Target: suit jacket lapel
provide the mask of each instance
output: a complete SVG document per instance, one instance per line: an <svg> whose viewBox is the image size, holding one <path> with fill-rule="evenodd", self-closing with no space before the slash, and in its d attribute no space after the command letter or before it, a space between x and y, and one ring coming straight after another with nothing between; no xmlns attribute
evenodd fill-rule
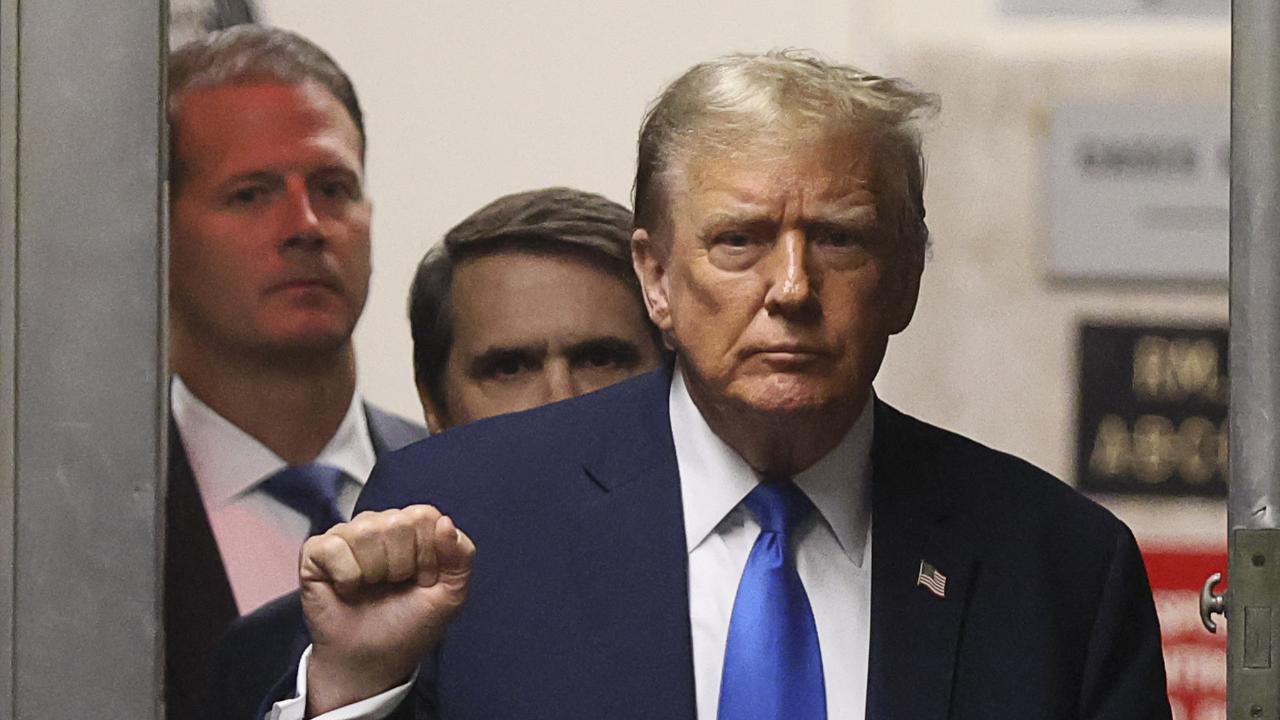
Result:
<svg viewBox="0 0 1280 720"><path fill-rule="evenodd" d="M371 442L376 457L397 450L407 445L427 437L427 432L425 428L380 410L366 402L363 406Z"/></svg>
<svg viewBox="0 0 1280 720"><path fill-rule="evenodd" d="M168 461L165 528L164 622L166 643L166 692L170 703L194 703L204 694L206 681L206 664L226 626L239 614L219 551L192 471L176 425L170 416L168 430Z"/></svg>
<svg viewBox="0 0 1280 720"><path fill-rule="evenodd" d="M953 501L951 490L941 479L939 470L931 465L932 454L919 444L910 419L877 401L873 449L873 534L871 643L868 684L868 720L909 717L918 720L942 720L948 718L960 632L977 563L966 539L948 527ZM922 560L946 577L945 597L939 597L918 583Z"/></svg>
<svg viewBox="0 0 1280 720"><path fill-rule="evenodd" d="M583 482L594 483L601 491L596 501L583 504L569 512L575 535L581 539L570 571L589 580L581 609L584 627L595 634L589 641L599 651L600 665L591 669L592 677L609 676L593 684L610 695L601 699L601 712L612 717L694 718L695 701L688 605L687 557L679 479L668 414L670 370L649 375L641 399L623 421L613 425L607 436L596 438L597 449L585 465Z"/></svg>

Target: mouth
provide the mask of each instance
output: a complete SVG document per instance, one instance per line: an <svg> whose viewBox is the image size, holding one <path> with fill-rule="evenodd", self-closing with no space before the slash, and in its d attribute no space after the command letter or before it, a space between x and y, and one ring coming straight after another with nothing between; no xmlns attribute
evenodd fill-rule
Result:
<svg viewBox="0 0 1280 720"><path fill-rule="evenodd" d="M340 293L340 287L333 279L325 277L300 277L298 278L291 278L272 285L268 288L269 292L305 291L312 290L327 290Z"/></svg>
<svg viewBox="0 0 1280 720"><path fill-rule="evenodd" d="M780 343L751 348L747 354L769 362L780 363L795 363L810 362L821 358L828 354L823 349L810 345L791 343Z"/></svg>

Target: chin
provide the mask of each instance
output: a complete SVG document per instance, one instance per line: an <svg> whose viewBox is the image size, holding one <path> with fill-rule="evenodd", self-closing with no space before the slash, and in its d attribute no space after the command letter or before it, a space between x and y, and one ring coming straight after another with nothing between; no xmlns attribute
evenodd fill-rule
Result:
<svg viewBox="0 0 1280 720"><path fill-rule="evenodd" d="M759 378L751 378L730 389L730 395L746 407L758 412L781 416L804 415L823 411L838 403L839 398L834 398L828 385L809 377L782 374Z"/></svg>
<svg viewBox="0 0 1280 720"><path fill-rule="evenodd" d="M350 333L343 328L323 327L312 327L310 328L295 328L291 331L274 334L266 344L282 355L300 355L317 354L321 355L337 351L345 347L350 340Z"/></svg>

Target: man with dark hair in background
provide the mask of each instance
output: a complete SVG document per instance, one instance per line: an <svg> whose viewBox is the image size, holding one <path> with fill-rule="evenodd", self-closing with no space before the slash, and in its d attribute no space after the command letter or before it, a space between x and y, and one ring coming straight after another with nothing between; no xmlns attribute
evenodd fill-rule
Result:
<svg viewBox="0 0 1280 720"><path fill-rule="evenodd" d="M663 358L662 337L647 317L639 283L630 265L631 212L602 196L567 188L550 188L507 195L481 208L452 229L422 259L410 291L409 314L413 338L415 378L424 413L433 434L499 414L515 412L590 392L656 368ZM213 700L209 717L226 720L255 717L260 700L308 642L296 591L235 622L215 656Z"/></svg>
<svg viewBox="0 0 1280 720"><path fill-rule="evenodd" d="M482 208L445 234L443 242L424 256L410 293L410 310L416 380L427 423L433 432L488 416L522 410L596 390L657 366L661 351L661 336L645 315L638 281L630 265L631 212L598 195L562 187L507 195Z"/></svg>
<svg viewBox="0 0 1280 720"><path fill-rule="evenodd" d="M165 572L166 698L171 709L200 703L210 653L230 621L295 587L297 550L307 537L347 518L377 455L425 436L424 429L367 405L358 392L351 334L365 304L370 274L370 204L363 190L365 141L361 110L349 78L322 50L300 36L281 30L245 25L204 37L173 51L169 61L170 187L170 353L172 373Z"/></svg>

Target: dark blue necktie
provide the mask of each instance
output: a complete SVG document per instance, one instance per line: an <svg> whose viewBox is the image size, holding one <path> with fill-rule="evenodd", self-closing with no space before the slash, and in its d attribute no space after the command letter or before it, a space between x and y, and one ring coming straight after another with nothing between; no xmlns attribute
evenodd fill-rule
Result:
<svg viewBox="0 0 1280 720"><path fill-rule="evenodd" d="M825 720L826 704L821 655L813 613L790 550L792 533L813 509L811 502L793 482L762 482L742 501L762 527L749 556L735 598L728 634L718 707L718 720Z"/></svg>
<svg viewBox="0 0 1280 720"><path fill-rule="evenodd" d="M345 520L337 504L344 476L338 468L318 464L288 465L261 483L262 490L278 501L306 517L310 522L310 535L322 534L333 526Z"/></svg>

